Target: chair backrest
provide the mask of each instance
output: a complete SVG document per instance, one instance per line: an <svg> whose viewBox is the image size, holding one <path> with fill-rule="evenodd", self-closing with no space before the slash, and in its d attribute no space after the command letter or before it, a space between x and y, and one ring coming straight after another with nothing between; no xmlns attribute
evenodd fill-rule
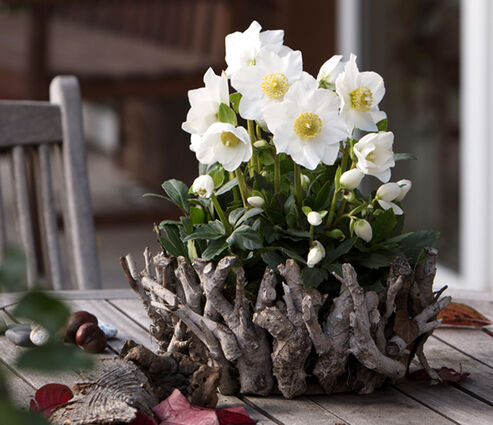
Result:
<svg viewBox="0 0 493 425"><path fill-rule="evenodd" d="M29 287L37 286L41 278L38 270L45 270L46 279L54 289L97 289L101 287L100 276L85 155L80 94L77 78L70 76L60 76L53 79L50 86L50 102L18 101L0 101L0 151L9 155L13 181L12 188L18 227L18 235L27 260L27 282ZM59 228L55 206L55 194L51 158L60 161L60 177L56 183L62 186L56 193L61 195L63 227L67 246L62 249L59 234ZM7 241L7 227L2 195L0 191L0 262L4 254ZM42 265L36 254L36 243L40 244L42 255ZM40 233L37 242L35 232L38 228ZM1 182L4 189L6 182Z"/></svg>

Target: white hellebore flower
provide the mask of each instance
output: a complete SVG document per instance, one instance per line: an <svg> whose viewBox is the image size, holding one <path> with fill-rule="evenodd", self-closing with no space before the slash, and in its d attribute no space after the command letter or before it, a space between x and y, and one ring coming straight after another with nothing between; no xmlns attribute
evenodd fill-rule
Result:
<svg viewBox="0 0 493 425"><path fill-rule="evenodd" d="M397 182L397 183L400 187L400 192L399 196L395 198L395 200L400 201L402 201L412 187L412 183L410 180L406 179L402 179Z"/></svg>
<svg viewBox="0 0 493 425"><path fill-rule="evenodd" d="M282 56L271 50L265 48L258 51L256 65L243 68L233 74L231 78L231 84L242 96L239 107L239 113L245 119L263 121L263 110L265 106L272 104L280 103L292 84L303 76L302 65L302 59L301 52L297 51L292 51Z"/></svg>
<svg viewBox="0 0 493 425"><path fill-rule="evenodd" d="M262 48L267 46L272 50L279 51L290 50L283 45L284 30L273 30L260 32L261 26L257 21L253 21L250 25L248 29L243 32L235 32L227 35L225 39L225 46L226 54L225 59L228 66L226 73L228 76L245 67L255 65L258 52Z"/></svg>
<svg viewBox="0 0 493 425"><path fill-rule="evenodd" d="M358 160L356 168L365 174L374 176L384 183L388 182L391 174L390 169L395 165L392 147L394 139L393 132L380 132L378 133L370 133L361 138L353 147L353 151Z"/></svg>
<svg viewBox="0 0 493 425"><path fill-rule="evenodd" d="M309 268L312 268L318 263L325 257L325 249L321 243L317 241L313 241L313 242L307 256L307 264Z"/></svg>
<svg viewBox="0 0 493 425"><path fill-rule="evenodd" d="M283 103L272 103L266 106L264 112L264 117L269 129L274 134L273 141L277 152L289 154L296 163L311 170L315 169L320 162L331 165L336 161L339 150L339 142L346 139L348 135L346 127L338 112L338 103L337 96L331 91L317 88L317 81L312 76L305 76L302 81L295 82L285 96Z"/></svg>
<svg viewBox="0 0 493 425"><path fill-rule="evenodd" d="M385 93L385 89L383 80L381 76L374 72L359 72L356 62L356 56L352 53L349 60L345 65L344 72L339 74L335 82L336 91L341 100L341 115L346 123L350 132L355 127L367 131L378 131L376 123L386 118L385 112L379 110L378 105Z"/></svg>
<svg viewBox="0 0 493 425"><path fill-rule="evenodd" d="M317 226L321 224L322 222L322 217L320 213L315 211L308 212L307 219L310 225L315 226Z"/></svg>
<svg viewBox="0 0 493 425"><path fill-rule="evenodd" d="M217 114L221 103L229 104L229 93L227 76L224 73L220 76L216 75L210 67L204 76L205 87L188 91L188 96L191 107L187 114L187 119L182 125L183 130L191 134L203 135L210 125L218 121Z"/></svg>
<svg viewBox="0 0 493 425"><path fill-rule="evenodd" d="M321 67L317 76L317 80L319 83L319 87L326 89L335 89L335 81L337 77L344 69L345 62L341 62L342 55L334 55L324 63Z"/></svg>
<svg viewBox="0 0 493 425"><path fill-rule="evenodd" d="M252 207L257 208L261 208L264 206L265 202L263 198L259 196L252 196L247 198L247 203Z"/></svg>
<svg viewBox="0 0 493 425"><path fill-rule="evenodd" d="M380 186L376 193L376 198L380 206L385 210L392 208L395 215L403 215L403 210L399 206L392 202L399 197L401 192L401 188L398 183L387 183Z"/></svg>
<svg viewBox="0 0 493 425"><path fill-rule="evenodd" d="M342 188L348 190L353 190L358 187L362 180L364 175L361 171L356 168L354 168L343 173L340 178L340 183Z"/></svg>
<svg viewBox="0 0 493 425"><path fill-rule="evenodd" d="M207 174L201 175L196 178L193 183L192 187L192 191L202 197L206 198L210 198L214 190L214 182L211 176Z"/></svg>
<svg viewBox="0 0 493 425"><path fill-rule="evenodd" d="M372 230L371 226L368 221L367 221L363 219L359 219L355 224L354 227L354 231L357 236L362 239L366 242L370 242L373 236L372 234Z"/></svg>
<svg viewBox="0 0 493 425"><path fill-rule="evenodd" d="M252 148L248 132L242 127L236 127L227 123L213 123L204 134L200 141L193 146L195 150L198 161L204 164L211 164L218 161L226 171L233 171L239 167L241 163L249 160L252 155Z"/></svg>

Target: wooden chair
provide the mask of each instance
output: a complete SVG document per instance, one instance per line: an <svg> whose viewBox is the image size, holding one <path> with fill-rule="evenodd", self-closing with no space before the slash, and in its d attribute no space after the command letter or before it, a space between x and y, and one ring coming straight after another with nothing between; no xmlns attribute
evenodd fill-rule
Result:
<svg viewBox="0 0 493 425"><path fill-rule="evenodd" d="M12 184L20 242L27 259L27 281L29 288L38 285L42 279L40 271L45 270L45 279L56 289L71 289L70 280L78 289L97 289L101 287L85 155L79 85L77 79L71 76L61 76L53 79L50 86L50 102L32 101L0 101L0 153L9 154L13 180ZM63 186L58 193L63 193L62 206L63 227L68 250L60 247L59 227L55 207L55 194L53 182ZM5 253L7 227L1 193L0 194L0 259ZM51 157L60 161L60 181L54 182L52 170ZM36 255L36 232L41 242L42 259ZM35 221L33 215L37 213L39 221Z"/></svg>

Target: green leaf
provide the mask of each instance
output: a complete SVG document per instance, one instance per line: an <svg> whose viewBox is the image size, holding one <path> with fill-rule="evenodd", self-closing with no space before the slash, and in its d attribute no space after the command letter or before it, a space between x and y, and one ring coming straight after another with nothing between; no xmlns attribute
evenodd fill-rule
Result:
<svg viewBox="0 0 493 425"><path fill-rule="evenodd" d="M236 113L239 113L239 104L242 97L241 93L235 92L237 93L234 93L230 94L230 102L232 107Z"/></svg>
<svg viewBox="0 0 493 425"><path fill-rule="evenodd" d="M388 129L388 119L386 118L377 123L378 132L379 131L387 131Z"/></svg>
<svg viewBox="0 0 493 425"><path fill-rule="evenodd" d="M224 226L222 222L218 220L215 220L208 223L200 225L195 229L193 233L184 238L184 241L193 240L213 240L221 238L225 235L225 230Z"/></svg>
<svg viewBox="0 0 493 425"><path fill-rule="evenodd" d="M268 267L274 271L278 271L278 265L284 262L286 258L278 252L274 251L271 251L261 254L261 257L264 262Z"/></svg>
<svg viewBox="0 0 493 425"><path fill-rule="evenodd" d="M246 210L246 208L241 207L233 210L229 213L228 220L231 225L231 226L235 227L236 223L245 212Z"/></svg>
<svg viewBox="0 0 493 425"><path fill-rule="evenodd" d="M287 256L289 258L291 258L297 261L298 263L306 265L306 260L299 255L299 254L295 252L290 249L283 247L275 247L275 249L277 249Z"/></svg>
<svg viewBox="0 0 493 425"><path fill-rule="evenodd" d="M423 248L435 246L438 240L439 236L439 232L432 230L422 230L419 231L402 235L402 239L398 240L399 237L392 238L387 240L386 243L391 243L396 240L399 242L399 248L407 258L411 259L411 263L414 264L420 253Z"/></svg>
<svg viewBox="0 0 493 425"><path fill-rule="evenodd" d="M218 165L215 167L208 173L211 178L212 176L212 178L214 182L214 187L216 188L220 186L224 183L225 178L225 174L224 169L222 166Z"/></svg>
<svg viewBox="0 0 493 425"><path fill-rule="evenodd" d="M2 418L2 423L7 425L50 425L47 419L46 419L37 413L28 411L20 408L17 408L9 404L3 399L0 403L0 418Z"/></svg>
<svg viewBox="0 0 493 425"><path fill-rule="evenodd" d="M206 219L206 215L205 211L201 208L197 207L191 207L190 210L190 217L192 221L193 224L196 225L205 223Z"/></svg>
<svg viewBox="0 0 493 425"><path fill-rule="evenodd" d="M227 123L231 124L234 126L238 125L237 124L237 117L235 111L229 107L229 106L224 103L221 103L219 107L218 113L217 116L219 121L223 123Z"/></svg>
<svg viewBox="0 0 493 425"><path fill-rule="evenodd" d="M262 150L261 152L260 150L259 156L260 160L263 165L268 166L272 165L275 162L271 152L270 152L266 150Z"/></svg>
<svg viewBox="0 0 493 425"><path fill-rule="evenodd" d="M227 243L240 249L247 250L252 250L259 249L263 247L262 241L259 233L252 229L250 226L243 224L236 229L227 239Z"/></svg>
<svg viewBox="0 0 493 425"><path fill-rule="evenodd" d="M181 256L188 258L188 251L180 235L179 226L175 225L160 225L160 229L163 231L164 235L159 237L160 242L164 249L170 254L176 257Z"/></svg>
<svg viewBox="0 0 493 425"><path fill-rule="evenodd" d="M313 211L312 210L309 206L303 206L302 209L303 212L307 217L309 213Z"/></svg>
<svg viewBox="0 0 493 425"><path fill-rule="evenodd" d="M13 312L16 317L28 319L44 327L53 335L64 327L70 315L70 310L65 304L44 292L37 290L32 290L23 296Z"/></svg>
<svg viewBox="0 0 493 425"><path fill-rule="evenodd" d="M414 155L407 153L394 153L394 161L411 160L417 160L417 157Z"/></svg>
<svg viewBox="0 0 493 425"><path fill-rule="evenodd" d="M244 223L248 220L259 215L259 214L263 213L264 210L261 208L249 208L244 215L242 215L235 225L238 226Z"/></svg>
<svg viewBox="0 0 493 425"><path fill-rule="evenodd" d="M326 270L318 268L304 268L302 271L302 278L305 288L315 288L319 286L323 282L328 279L328 273Z"/></svg>
<svg viewBox="0 0 493 425"><path fill-rule="evenodd" d="M188 188L184 183L180 181L175 179L170 180L166 181L162 184L162 187L172 202L180 208L186 213L188 213L190 208Z"/></svg>
<svg viewBox="0 0 493 425"><path fill-rule="evenodd" d="M356 261L361 265L367 268L373 269L377 269L383 267L387 267L394 258L393 254L388 252L373 252L368 254L364 254L358 257Z"/></svg>
<svg viewBox="0 0 493 425"><path fill-rule="evenodd" d="M328 236L329 238L338 240L342 242L346 237L343 231L339 229L332 229L334 230L324 232L324 234Z"/></svg>
<svg viewBox="0 0 493 425"><path fill-rule="evenodd" d="M213 259L215 257L222 253L222 252L228 248L228 245L224 239L225 238L210 241L206 248L202 254L201 258L208 261Z"/></svg>
<svg viewBox="0 0 493 425"><path fill-rule="evenodd" d="M316 195L313 207L315 211L326 209L330 205L331 201L331 193L333 190L333 181L326 181Z"/></svg>
<svg viewBox="0 0 493 425"><path fill-rule="evenodd" d="M86 369L93 367L94 363L94 357L82 351L75 346L67 345L60 343L48 343L48 344L30 349L23 352L17 360L17 364L20 368L31 369L42 371L56 371Z"/></svg>
<svg viewBox="0 0 493 425"><path fill-rule="evenodd" d="M216 196L219 196L228 192L233 188L238 185L238 182L236 177L230 180L226 183L216 192Z"/></svg>
<svg viewBox="0 0 493 425"><path fill-rule="evenodd" d="M326 256L324 259L324 264L330 264L343 255L347 254L352 248L356 242L358 238L353 236L351 239L346 240L340 244L333 250L327 250Z"/></svg>
<svg viewBox="0 0 493 425"><path fill-rule="evenodd" d="M170 200L170 198L160 194L150 193L146 193L141 196L146 197L152 197L159 198L167 200Z"/></svg>
<svg viewBox="0 0 493 425"><path fill-rule="evenodd" d="M388 238L397 224L397 220L393 210L389 208L389 209L380 214L376 216L374 221L372 224L372 228L373 234L372 243L377 243Z"/></svg>

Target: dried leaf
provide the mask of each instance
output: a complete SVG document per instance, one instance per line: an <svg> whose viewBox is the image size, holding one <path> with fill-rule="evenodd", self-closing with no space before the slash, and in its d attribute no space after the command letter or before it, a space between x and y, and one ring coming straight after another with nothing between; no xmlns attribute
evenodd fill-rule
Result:
<svg viewBox="0 0 493 425"><path fill-rule="evenodd" d="M198 424L205 425L252 424L257 423L250 418L244 408L240 407L235 407L224 409L212 409L192 406L179 390L175 389L171 395L165 400L152 409L161 422L160 425L194 425Z"/></svg>
<svg viewBox="0 0 493 425"><path fill-rule="evenodd" d="M46 416L49 417L54 409L58 406L69 401L69 400L73 398L73 394L71 390L68 386L61 384L48 384L36 390L35 399L30 401L30 410L42 413Z"/></svg>
<svg viewBox="0 0 493 425"><path fill-rule="evenodd" d="M443 382L453 382L457 383L463 380L471 374L469 373L460 371L458 372L451 368L443 367L439 369L433 369L438 373L441 378ZM418 380L431 380L432 378L430 377L425 369L420 369L410 374L410 378Z"/></svg>
<svg viewBox="0 0 493 425"><path fill-rule="evenodd" d="M493 324L493 322L473 308L465 304L452 302L438 314L438 319L442 319L442 324L451 326L472 327L481 327Z"/></svg>

